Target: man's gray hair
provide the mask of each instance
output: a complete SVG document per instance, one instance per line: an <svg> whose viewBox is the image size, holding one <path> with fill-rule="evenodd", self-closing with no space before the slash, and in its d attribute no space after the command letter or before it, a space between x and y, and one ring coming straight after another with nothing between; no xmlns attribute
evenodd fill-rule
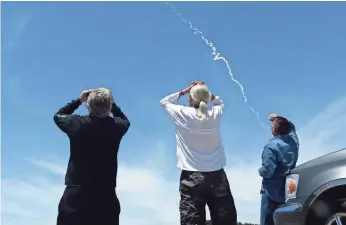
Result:
<svg viewBox="0 0 346 225"><path fill-rule="evenodd" d="M90 93L87 100L86 105L90 116L93 116L101 118L108 117L111 111L112 103L113 99L111 91L105 88L97 88L90 92Z"/></svg>

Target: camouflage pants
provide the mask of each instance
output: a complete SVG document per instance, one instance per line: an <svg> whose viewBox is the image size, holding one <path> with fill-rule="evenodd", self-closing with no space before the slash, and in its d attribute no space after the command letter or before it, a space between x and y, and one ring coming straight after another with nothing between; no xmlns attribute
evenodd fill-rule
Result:
<svg viewBox="0 0 346 225"><path fill-rule="evenodd" d="M182 171L180 182L180 217L181 225L206 225L206 215L205 208L207 204L210 212L212 223L214 225L237 225L237 214L233 197L231 192L226 174L223 169L217 171L209 172Z"/></svg>

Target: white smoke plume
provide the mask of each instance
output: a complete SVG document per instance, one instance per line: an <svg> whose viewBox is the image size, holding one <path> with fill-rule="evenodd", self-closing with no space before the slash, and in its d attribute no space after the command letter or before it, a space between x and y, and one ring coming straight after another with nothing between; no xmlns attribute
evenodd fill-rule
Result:
<svg viewBox="0 0 346 225"><path fill-rule="evenodd" d="M259 114L250 104L249 106L248 100L245 94L245 92L243 86L239 81L235 79L233 74L229 63L227 59L220 54L222 53L217 52L217 50L213 43L208 40L204 35L202 31L201 31L197 28L189 21L184 18L181 13L178 12L173 4L166 2L167 5L172 9L173 13L177 15L180 19L183 22L189 25L189 28L193 30L194 34L199 36L205 43L207 45L212 49L212 53L210 53L214 56L213 60L222 60L225 64L227 68L232 81L237 84L240 89L242 93L242 96L246 105L248 105L249 108L251 112L253 112L260 123L265 129L269 129L268 128L262 121L259 116Z"/></svg>

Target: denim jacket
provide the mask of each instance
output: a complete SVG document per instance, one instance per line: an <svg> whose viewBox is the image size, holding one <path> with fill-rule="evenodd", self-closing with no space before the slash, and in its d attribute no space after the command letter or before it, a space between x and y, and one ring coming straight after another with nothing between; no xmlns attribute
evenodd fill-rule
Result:
<svg viewBox="0 0 346 225"><path fill-rule="evenodd" d="M285 181L287 172L295 167L298 157L299 141L294 124L290 121L290 131L288 135L279 135L272 138L264 148L262 155L262 165L258 171L260 176L263 178L262 181L261 193L265 193L274 201L281 203L285 203Z"/></svg>

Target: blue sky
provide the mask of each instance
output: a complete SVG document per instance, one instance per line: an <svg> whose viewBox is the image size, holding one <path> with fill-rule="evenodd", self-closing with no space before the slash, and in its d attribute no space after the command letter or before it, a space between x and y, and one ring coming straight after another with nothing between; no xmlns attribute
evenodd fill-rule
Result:
<svg viewBox="0 0 346 225"><path fill-rule="evenodd" d="M83 89L101 87L111 88L117 102L133 123L122 143L119 155L119 195L122 205L122 223L126 225L138 224L163 225L178 224L178 185L179 171L176 167L174 130L172 124L159 105L159 100L170 93L184 89L191 80L204 80L213 92L221 97L227 106L222 126L222 134L228 157L227 171L241 221L257 222L259 218L259 178L256 172L259 165L261 152L270 135L260 124L244 103L239 87L231 81L225 63L213 60L210 48L162 2L142 3L119 2L93 3L50 2L22 3L7 2L2 4L2 186L5 225L54 223L57 210L57 205L63 191L63 178L69 151L68 138L55 127L52 118L54 113L67 102L77 97ZM176 6L186 19L192 22L230 63L234 75L243 85L250 105L260 113L261 120L268 124L265 117L272 112L286 116L296 124L302 142L300 162L346 146L346 140L340 135L346 128L346 93L344 88L346 80L346 54L345 3L317 2L243 2L193 3L177 2ZM77 113L86 113L85 106L81 106ZM181 103L186 103L188 99L181 99Z"/></svg>

